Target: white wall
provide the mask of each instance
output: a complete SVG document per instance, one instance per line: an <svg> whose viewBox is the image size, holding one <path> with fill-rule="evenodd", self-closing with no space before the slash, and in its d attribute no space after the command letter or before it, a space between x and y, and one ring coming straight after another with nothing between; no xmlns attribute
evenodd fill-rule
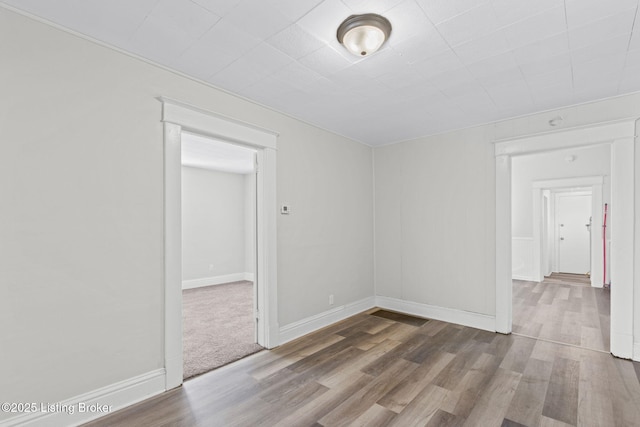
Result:
<svg viewBox="0 0 640 427"><path fill-rule="evenodd" d="M525 280L529 281L533 280L534 268L533 264L534 262L533 258L534 244L533 237L524 237L512 236L512 279Z"/></svg>
<svg viewBox="0 0 640 427"><path fill-rule="evenodd" d="M489 315L495 314L495 251L494 166L493 147L483 128L474 128L375 149L376 217L376 295L458 310Z"/></svg>
<svg viewBox="0 0 640 427"><path fill-rule="evenodd" d="M210 87L0 8L0 77L2 142L0 149L0 324L5 326L0 334L0 395L5 402L57 402L164 367L163 321L163 134L160 95L278 132L277 183L278 197L294 206L295 212L278 220L278 307L281 326L328 310L326 294L333 291L342 304L373 295L372 241L373 213L371 148L304 123Z"/></svg>
<svg viewBox="0 0 640 427"><path fill-rule="evenodd" d="M369 297L373 297L373 212L372 151L370 147L327 138L319 142L321 131L309 129L295 139L278 138L278 179L277 188L279 204L288 204L291 208L291 214L278 216L278 289L280 300L289 302L286 308L280 311L280 325L287 325L307 317L311 313L318 313ZM329 306L329 294L334 294L334 306Z"/></svg>
<svg viewBox="0 0 640 427"><path fill-rule="evenodd" d="M190 287L199 285L216 284L235 280L224 277L237 276L239 281L244 279L247 235L246 212L245 175L184 166L182 166L182 268L183 287Z"/></svg>

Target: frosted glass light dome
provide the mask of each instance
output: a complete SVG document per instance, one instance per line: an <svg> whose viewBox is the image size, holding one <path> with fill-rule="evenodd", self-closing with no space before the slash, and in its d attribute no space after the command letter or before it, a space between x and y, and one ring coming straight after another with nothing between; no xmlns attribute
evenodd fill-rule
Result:
<svg viewBox="0 0 640 427"><path fill-rule="evenodd" d="M366 56L375 52L383 45L390 35L391 29L391 24L387 19L379 15L373 14L365 14L363 15L353 15L347 18L339 27L337 33L337 37L340 43L344 45L347 50L357 56Z"/></svg>

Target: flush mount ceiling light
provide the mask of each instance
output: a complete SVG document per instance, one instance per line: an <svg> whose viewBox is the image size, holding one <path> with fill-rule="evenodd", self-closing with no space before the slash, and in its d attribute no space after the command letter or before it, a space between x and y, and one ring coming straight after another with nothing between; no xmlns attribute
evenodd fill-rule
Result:
<svg viewBox="0 0 640 427"><path fill-rule="evenodd" d="M391 32L391 24L385 17L375 14L350 15L339 27L337 31L337 39L342 44L352 53L357 56L367 56L377 51L385 42L388 38Z"/></svg>

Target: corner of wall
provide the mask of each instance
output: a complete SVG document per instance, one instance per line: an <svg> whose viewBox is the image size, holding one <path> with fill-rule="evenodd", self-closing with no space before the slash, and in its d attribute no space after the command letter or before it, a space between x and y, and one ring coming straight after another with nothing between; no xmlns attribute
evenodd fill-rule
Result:
<svg viewBox="0 0 640 427"><path fill-rule="evenodd" d="M377 295L375 305L381 308L422 317L461 325L492 332L496 332L496 317L488 315L443 307L436 306L388 297L378 296Z"/></svg>
<svg viewBox="0 0 640 427"><path fill-rule="evenodd" d="M279 331L279 344L281 345L300 337L362 312L375 307L375 297L371 296L358 301L334 308L318 314L281 327Z"/></svg>

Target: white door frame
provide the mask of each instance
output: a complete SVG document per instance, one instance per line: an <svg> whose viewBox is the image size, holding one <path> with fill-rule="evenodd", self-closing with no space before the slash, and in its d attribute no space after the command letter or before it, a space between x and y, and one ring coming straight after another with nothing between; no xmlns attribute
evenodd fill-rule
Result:
<svg viewBox="0 0 640 427"><path fill-rule="evenodd" d="M279 344L277 315L276 232L276 151L277 133L166 98L159 98L163 105L162 120L164 124L164 267L165 311L164 321L165 365L165 388L169 390L182 384L183 376L182 332L181 199L181 134L182 130L217 138L234 143L249 146L256 149L259 172L256 191L257 196L256 233L257 264L255 273L256 287L258 291L258 344L271 349Z"/></svg>
<svg viewBox="0 0 640 427"><path fill-rule="evenodd" d="M549 190L543 190L541 195L542 197L541 202L543 226L541 230L541 243L542 247L541 260L541 266L542 276L545 276L551 273L552 267L551 256L551 252L550 248L552 244L550 236L551 230L550 231L551 219L551 195Z"/></svg>
<svg viewBox="0 0 640 427"><path fill-rule="evenodd" d="M543 254L547 253L543 245L542 231L544 226L543 221L544 216L542 211L543 207L542 199L544 190L558 190L564 188L587 188L591 189L592 203L591 208L593 224L602 224L603 184L604 180L602 176L590 176L584 177L536 181L532 183L533 203L533 275L532 280L540 282L544 279L544 271ZM592 227L591 240L591 286L603 286L598 281L602 276L601 262L596 260L602 260L602 247L599 243L597 228Z"/></svg>
<svg viewBox="0 0 640 427"><path fill-rule="evenodd" d="M635 209L634 191L635 179L634 168L636 119L589 126L507 140L494 140L496 184L496 332L510 333L512 328L511 213L511 165L513 156L607 143L611 144L611 224L611 268L612 274L611 303L611 353L622 358L640 359L640 345L634 355L634 342L633 329L635 316L634 309L634 285L634 241L637 232L634 227Z"/></svg>

